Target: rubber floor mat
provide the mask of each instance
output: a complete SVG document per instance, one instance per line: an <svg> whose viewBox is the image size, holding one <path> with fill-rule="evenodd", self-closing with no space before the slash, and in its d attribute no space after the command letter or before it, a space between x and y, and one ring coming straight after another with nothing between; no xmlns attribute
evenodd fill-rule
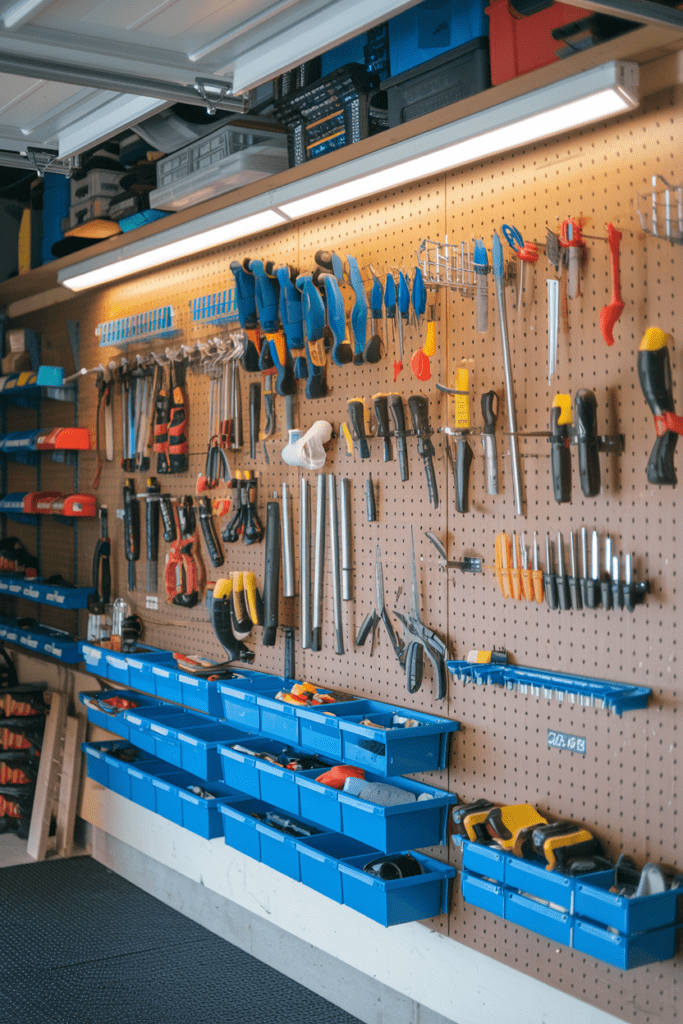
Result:
<svg viewBox="0 0 683 1024"><path fill-rule="evenodd" d="M88 857L9 867L0 871L0 917L5 929L0 976L0 1024L154 1024L341 1024L361 1024L358 1019L187 918Z"/></svg>

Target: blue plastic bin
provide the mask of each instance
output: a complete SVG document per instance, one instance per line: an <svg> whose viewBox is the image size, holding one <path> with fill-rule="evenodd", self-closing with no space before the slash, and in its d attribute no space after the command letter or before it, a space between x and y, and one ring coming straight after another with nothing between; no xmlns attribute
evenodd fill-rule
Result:
<svg viewBox="0 0 683 1024"><path fill-rule="evenodd" d="M153 668L157 665L176 665L172 654L168 651L148 649L148 650L126 655L129 668L129 685L135 688L151 694L156 694L155 681L153 674Z"/></svg>
<svg viewBox="0 0 683 1024"><path fill-rule="evenodd" d="M87 771L88 777L97 783L105 787L109 786L109 767L108 763L105 759L103 750L87 743L82 743L82 749L86 755Z"/></svg>
<svg viewBox="0 0 683 1024"><path fill-rule="evenodd" d="M184 788L179 793L182 806L182 819L183 827L207 839L213 839L223 835L223 823L219 809L222 804L227 801L233 806L239 806L245 801L243 796L224 784L215 782L208 785L208 789L216 796L213 800L195 795Z"/></svg>
<svg viewBox="0 0 683 1024"><path fill-rule="evenodd" d="M85 642L80 642L79 647L82 658L85 663L87 672L106 678L106 663L104 657L105 653L104 649L93 644Z"/></svg>
<svg viewBox="0 0 683 1024"><path fill-rule="evenodd" d="M466 870L501 883L505 881L505 871L508 858L499 848L475 843L464 839L461 843L463 851L462 868Z"/></svg>
<svg viewBox="0 0 683 1024"><path fill-rule="evenodd" d="M243 742L250 737L246 734L233 729L230 725L218 723L196 727L184 728L177 733L181 748L181 760L183 768L206 780L218 780L222 779L221 762L218 747L220 743Z"/></svg>
<svg viewBox="0 0 683 1024"><path fill-rule="evenodd" d="M465 901L501 917L505 917L505 887L498 883L463 870L461 874L461 891Z"/></svg>
<svg viewBox="0 0 683 1024"><path fill-rule="evenodd" d="M352 716L361 716L377 706L375 702L364 700L353 700L315 708L302 708L298 709L301 746L337 760L342 759L342 739L340 729L340 721L344 718Z"/></svg>
<svg viewBox="0 0 683 1024"><path fill-rule="evenodd" d="M619 896L608 891L613 882L613 871L606 871L576 879L574 911L577 915L609 926L624 934L643 932L683 922L683 887L648 896L630 897Z"/></svg>
<svg viewBox="0 0 683 1024"><path fill-rule="evenodd" d="M505 882L506 886L520 891L524 894L529 894L557 905L568 911L572 909L572 899L577 879L568 877L555 871L548 871L542 864L538 864L510 855L508 855L505 871Z"/></svg>
<svg viewBox="0 0 683 1024"><path fill-rule="evenodd" d="M238 805L222 804L218 808L222 816L224 835L226 844L236 849L255 860L260 862L260 833L256 830L257 819L252 816L252 812L257 811L268 810L268 806L257 800L247 800Z"/></svg>
<svg viewBox="0 0 683 1024"><path fill-rule="evenodd" d="M259 692L271 692L273 697L279 688L275 689L272 680L262 678L244 681L243 679L218 681L217 687L223 706L223 718L244 731L260 732L260 709L257 703L257 696Z"/></svg>
<svg viewBox="0 0 683 1024"><path fill-rule="evenodd" d="M343 903L386 927L411 921L419 921L447 912L449 905L449 881L455 874L455 868L413 851L413 856L423 864L425 873L418 876L390 881L384 881L364 872L362 868L372 857L353 857L339 863L339 869L342 874Z"/></svg>
<svg viewBox="0 0 683 1024"><path fill-rule="evenodd" d="M180 788L190 784L191 776L187 773L181 772L161 777L154 777L152 781L156 797L156 813L182 827L182 804L180 796Z"/></svg>
<svg viewBox="0 0 683 1024"><path fill-rule="evenodd" d="M163 700L172 701L179 704L183 704L183 699L182 684L180 680L180 674L175 664L163 663L152 664L152 675L154 690L157 697Z"/></svg>
<svg viewBox="0 0 683 1024"><path fill-rule="evenodd" d="M130 727L124 715L124 709L112 709L106 712L94 703L97 698L105 698L117 696L132 700L138 704L141 711L145 708L149 709L153 703L150 699L127 690L121 691L81 691L78 696L81 702L88 710L88 718L91 723L111 732L115 733L126 739L130 739Z"/></svg>
<svg viewBox="0 0 683 1024"><path fill-rule="evenodd" d="M277 691L256 692L256 701L259 711L259 731L265 736L282 741L287 744L300 746L298 708L275 698Z"/></svg>
<svg viewBox="0 0 683 1024"><path fill-rule="evenodd" d="M541 934L555 942L571 946L573 918L569 913L557 910L506 887L505 900L505 918L510 921L527 929Z"/></svg>
<svg viewBox="0 0 683 1024"><path fill-rule="evenodd" d="M379 855L377 850L344 835L324 833L307 839L296 841L300 862L301 882L338 903L343 902L342 877L339 867L339 861L344 858L363 857L370 861Z"/></svg>
<svg viewBox="0 0 683 1024"><path fill-rule="evenodd" d="M381 711L372 710L370 717L375 722L388 728L377 729L362 725L352 717L341 719L339 727L342 735L342 761L368 769L381 776L403 775L444 768L448 762L448 750L450 733L459 729L458 722L386 705L380 705ZM420 721L420 725L413 728L389 728L396 716L410 718Z"/></svg>
<svg viewBox="0 0 683 1024"><path fill-rule="evenodd" d="M573 933L573 945L576 950L624 970L672 958L676 954L677 940L680 935L680 929L673 926L628 936L616 933L592 923L576 918Z"/></svg>
<svg viewBox="0 0 683 1024"><path fill-rule="evenodd" d="M256 828L260 835L261 861L272 867L277 871L297 881L301 880L299 856L297 845L301 840L281 832L264 822L257 821ZM316 824L297 817L296 820L310 827L317 836L323 832ZM281 808L266 804L267 809L280 812Z"/></svg>

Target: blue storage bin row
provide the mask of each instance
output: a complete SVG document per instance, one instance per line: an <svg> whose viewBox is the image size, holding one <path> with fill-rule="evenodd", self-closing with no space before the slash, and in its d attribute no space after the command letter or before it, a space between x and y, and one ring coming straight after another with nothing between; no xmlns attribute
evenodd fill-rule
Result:
<svg viewBox="0 0 683 1024"><path fill-rule="evenodd" d="M31 651L46 654L56 659L69 664L78 664L81 660L78 642L62 631L47 626L39 625L30 630L19 627L16 620L2 615L0 619L0 638L8 642L17 644Z"/></svg>
<svg viewBox="0 0 683 1024"><path fill-rule="evenodd" d="M133 685L137 688L148 690L140 684L144 676L151 675L151 665L158 662L175 665L172 653L168 651L137 644L133 652L128 653L111 651L95 644L81 641L80 646L81 655L88 671L123 686ZM131 682L131 662L134 667L133 671L138 679L137 683ZM153 689L147 691L154 693Z"/></svg>
<svg viewBox="0 0 683 1024"><path fill-rule="evenodd" d="M383 852L391 852L411 846L421 848L446 843L448 807L458 802L458 796L409 779L392 779L391 785L403 789L409 797L428 794L431 799L390 806L377 805L314 780L324 772L324 768L295 772L244 752L233 750L230 745L221 744L219 748L224 781L236 789L253 797L274 805L291 814L300 815L322 827L361 841ZM266 751L276 754L284 750L281 742L251 737L239 746L251 751ZM385 777L366 773L365 782L383 782ZM301 749L288 747L288 752L296 756L305 753Z"/></svg>
<svg viewBox="0 0 683 1024"><path fill-rule="evenodd" d="M278 680L263 675L247 681L228 680L218 682L218 690L222 697L224 718L240 728L349 764L360 766L382 776L404 775L445 767L447 763L449 735L460 728L458 722L370 700L351 700L347 702L323 705L318 708L291 705L275 699L280 686L271 685ZM396 718L410 718L421 723L417 727L406 729L396 723ZM369 716L379 728L361 725L361 720Z"/></svg>
<svg viewBox="0 0 683 1024"><path fill-rule="evenodd" d="M129 740L137 747L161 759L195 774L204 780L215 781L222 778L218 743L243 742L248 739L248 735L235 729L227 723L171 705L166 705L129 691L107 691L106 695L101 693L80 693L79 697L88 709L89 718L94 723ZM102 696L111 697L118 696L134 700L139 706L133 709L123 709L113 714L99 709L97 702Z"/></svg>
<svg viewBox="0 0 683 1024"><path fill-rule="evenodd" d="M381 854L378 850L349 837L330 831L320 831L307 838L292 837L253 817L254 813L280 810L260 800L249 800L239 805L222 804L220 809L224 822L226 843L247 855L312 888L336 902L343 903L386 927L434 916L448 911L448 882L455 874L455 870L447 865L418 853L411 854L423 865L424 874L394 881L383 881L363 871L363 866ZM315 824L298 818L314 830Z"/></svg>
<svg viewBox="0 0 683 1024"><path fill-rule="evenodd" d="M114 756L114 751L131 746L127 741L109 741L96 743L83 743L82 748L86 755L88 776L107 788L207 839L216 838L225 834L219 808L222 803L239 804L245 800L244 796L223 783L211 783L210 790L216 799L201 797L189 791L190 785L206 788L204 781L186 772L179 772L175 767L155 758L144 759L129 763Z"/></svg>
<svg viewBox="0 0 683 1024"><path fill-rule="evenodd" d="M11 575L0 576L0 593L7 593L14 596L39 603L67 609L86 608L88 599L92 592L92 588L72 588L47 584L37 580L24 580Z"/></svg>
<svg viewBox="0 0 683 1024"><path fill-rule="evenodd" d="M608 892L614 873L608 870L588 876L570 878L496 849L463 840L463 866L461 885L465 900L528 929L624 969L672 957L675 952L678 926L683 922L683 892L676 890L639 898L619 896Z"/></svg>

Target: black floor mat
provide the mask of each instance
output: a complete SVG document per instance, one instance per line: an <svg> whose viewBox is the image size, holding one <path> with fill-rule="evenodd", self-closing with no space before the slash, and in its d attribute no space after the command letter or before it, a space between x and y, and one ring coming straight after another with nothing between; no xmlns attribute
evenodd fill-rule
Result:
<svg viewBox="0 0 683 1024"><path fill-rule="evenodd" d="M3 923L2 966L0 973L0 1024L179 1024L360 1024L359 1020L172 909L88 857L11 867L0 870L0 919Z"/></svg>

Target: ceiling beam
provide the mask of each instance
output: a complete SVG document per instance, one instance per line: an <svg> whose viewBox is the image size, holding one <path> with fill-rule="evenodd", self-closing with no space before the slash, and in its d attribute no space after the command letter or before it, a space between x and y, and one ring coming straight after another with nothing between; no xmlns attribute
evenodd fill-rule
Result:
<svg viewBox="0 0 683 1024"><path fill-rule="evenodd" d="M42 9L48 6L53 0L18 0L20 1L12 5L1 17L2 24L5 29L15 31L20 28Z"/></svg>

